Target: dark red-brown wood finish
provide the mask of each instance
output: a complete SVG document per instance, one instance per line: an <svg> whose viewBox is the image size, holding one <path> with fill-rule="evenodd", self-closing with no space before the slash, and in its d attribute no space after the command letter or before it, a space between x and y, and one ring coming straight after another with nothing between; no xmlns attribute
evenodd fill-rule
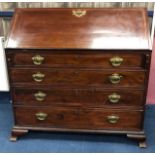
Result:
<svg viewBox="0 0 155 155"><path fill-rule="evenodd" d="M135 108L135 106L143 106L143 102L142 104L144 94L143 90L139 90L129 89L130 90L122 89L110 89L96 88L80 89L60 88L62 89L56 88L51 88L53 89L47 88L42 88L38 89L34 88L18 88L16 87L13 91L13 96L14 104L25 105L43 106L47 106L51 105L52 107L55 106L67 106L83 107L87 106L92 107L108 107L117 108L123 106L127 107L128 105L131 108ZM114 95L112 94L118 94L120 97L117 102L116 98L112 103L110 96ZM40 93L44 94L45 97L41 97ZM40 99L39 101L38 103L38 98Z"/></svg>
<svg viewBox="0 0 155 155"><path fill-rule="evenodd" d="M60 49L64 48L81 49L119 49L146 49L150 48L149 35L147 17L147 12L142 8L138 8L114 9L93 9L89 8L81 10L81 15L82 16L78 17L77 9L69 8L71 9L42 9L17 9L8 41L7 48L40 48L44 49L49 48L53 48Z"/></svg>
<svg viewBox="0 0 155 155"><path fill-rule="evenodd" d="M91 9L85 8L81 9L72 8L68 9L17 9L13 19L11 28L6 47L6 51L8 70L12 95L15 125L12 131L11 140L14 141L21 135L26 133L30 130L78 132L127 134L127 137L137 139L141 147L146 147L145 139L146 137L143 129L144 115L147 90L150 66L151 48L147 15L145 9L141 8L137 8L131 9L127 8L121 9Z"/></svg>

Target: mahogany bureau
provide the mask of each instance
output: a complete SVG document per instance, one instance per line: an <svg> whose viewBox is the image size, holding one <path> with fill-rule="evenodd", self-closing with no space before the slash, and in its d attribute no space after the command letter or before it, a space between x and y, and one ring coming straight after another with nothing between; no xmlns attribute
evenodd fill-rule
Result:
<svg viewBox="0 0 155 155"><path fill-rule="evenodd" d="M125 134L130 138L138 140L141 147L145 147L145 134L143 130L144 117L151 53L151 47L147 13L144 8L104 9L78 9L74 8L66 9L17 9L13 18L6 46L6 52L10 84L11 88L13 104L14 120L15 125L12 130L11 140L16 141L17 137L26 133L30 130L73 132L107 133L112 134Z"/></svg>

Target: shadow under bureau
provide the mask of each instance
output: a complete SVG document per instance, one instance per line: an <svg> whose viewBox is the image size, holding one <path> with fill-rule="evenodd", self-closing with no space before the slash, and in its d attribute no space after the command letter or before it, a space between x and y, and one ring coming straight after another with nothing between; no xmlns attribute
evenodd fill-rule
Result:
<svg viewBox="0 0 155 155"><path fill-rule="evenodd" d="M31 130L74 132L109 133L110 134L125 134L130 138L138 140L141 147L146 147L145 141L146 137L143 128L145 106L151 55L151 50L150 38L147 14L145 8L123 9L87 9L89 8L77 9L73 8L67 9L17 9L13 18L10 33L7 40L6 49L7 63L13 103L14 121L14 125L10 139L15 142L17 138Z"/></svg>

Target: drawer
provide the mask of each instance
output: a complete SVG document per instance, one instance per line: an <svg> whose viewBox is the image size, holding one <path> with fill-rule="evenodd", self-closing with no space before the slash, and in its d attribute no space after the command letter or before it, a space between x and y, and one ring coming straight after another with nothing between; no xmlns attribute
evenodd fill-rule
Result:
<svg viewBox="0 0 155 155"><path fill-rule="evenodd" d="M130 71L110 70L84 70L64 69L34 69L14 68L10 70L11 74L11 82L14 84L21 84L26 86L31 85L45 85L70 86L68 87L75 86L98 86L102 87L103 86L112 87L116 87L120 86L125 87L143 87L145 80L145 74L147 74L143 71Z"/></svg>
<svg viewBox="0 0 155 155"><path fill-rule="evenodd" d="M120 111L121 110L103 109L83 109L67 108L69 109L64 108L44 107L40 108L28 107L23 107L17 106L19 107L14 107L15 119L16 125L21 126L34 126L47 127L60 128L81 129L101 129L122 130L141 130L142 126L143 111L130 111L126 110Z"/></svg>
<svg viewBox="0 0 155 155"><path fill-rule="evenodd" d="M96 107L102 107L106 105L107 106L115 107L117 108L121 106L142 106L143 104L143 93L145 93L141 90L121 90L115 89L111 90L99 89L59 89L55 88L49 89L36 89L14 88L13 91L13 99L16 105L17 104L27 105L42 106L46 106L50 105L55 106L69 106Z"/></svg>
<svg viewBox="0 0 155 155"><path fill-rule="evenodd" d="M9 55L7 56L11 58L10 65L14 66L23 67L27 66L36 67L68 67L95 68L141 68L145 66L145 54L141 54L133 53L135 54L129 53L123 53L119 52L107 53L103 51L101 52L94 51L94 52L81 51L77 53L78 52L71 51L73 52L65 51L59 52L61 51L53 52L52 54L52 51L47 52L43 51L44 52L38 52L29 51L25 52L16 52L13 56Z"/></svg>

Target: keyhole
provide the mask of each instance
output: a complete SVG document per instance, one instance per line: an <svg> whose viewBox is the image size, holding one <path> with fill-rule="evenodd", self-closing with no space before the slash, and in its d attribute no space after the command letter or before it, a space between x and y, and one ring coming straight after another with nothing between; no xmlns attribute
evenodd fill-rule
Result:
<svg viewBox="0 0 155 155"><path fill-rule="evenodd" d="M60 120L63 120L64 119L64 115L62 114L57 114L57 118Z"/></svg>

